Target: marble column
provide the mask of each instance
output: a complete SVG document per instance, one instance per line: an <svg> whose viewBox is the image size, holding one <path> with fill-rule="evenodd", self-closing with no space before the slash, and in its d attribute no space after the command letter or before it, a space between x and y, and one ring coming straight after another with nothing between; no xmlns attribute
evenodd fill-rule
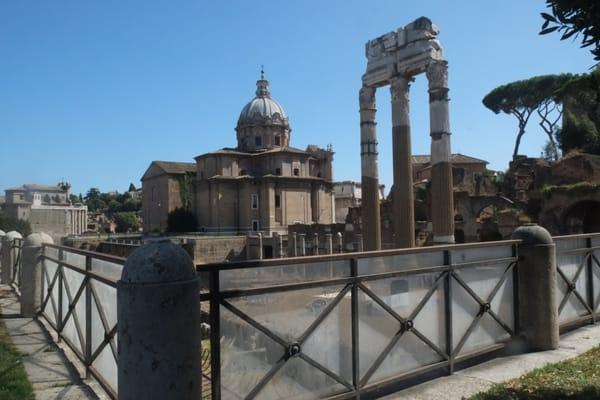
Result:
<svg viewBox="0 0 600 400"><path fill-rule="evenodd" d="M361 205L362 223L362 229L364 236L364 246L365 250L379 250L381 246L380 211L377 140L375 115L376 113L375 88L369 87L363 87L360 91L359 97L360 105L361 143L362 207Z"/></svg>
<svg viewBox="0 0 600 400"><path fill-rule="evenodd" d="M448 85L448 67L446 61L434 61L428 67L426 73L429 85L430 118L431 146L431 184L433 239L436 244L454 243L454 215L450 136Z"/></svg>
<svg viewBox="0 0 600 400"><path fill-rule="evenodd" d="M412 78L399 76L392 79L390 87L392 110L393 158L394 185L393 190L393 217L395 245L398 248L409 248L415 246L414 233L414 203L412 167L411 135L409 109L409 88Z"/></svg>

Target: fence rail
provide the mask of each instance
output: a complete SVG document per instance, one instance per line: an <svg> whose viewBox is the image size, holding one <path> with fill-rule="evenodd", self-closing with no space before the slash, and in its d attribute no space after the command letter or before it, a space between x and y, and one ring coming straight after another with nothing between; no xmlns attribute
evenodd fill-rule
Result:
<svg viewBox="0 0 600 400"><path fill-rule="evenodd" d="M116 284L120 276L125 259L87 251L82 251L68 247L45 244L40 261L42 268L41 315L56 332L59 338L65 342L86 368L86 372L92 374L112 398L117 398L117 323Z"/></svg>
<svg viewBox="0 0 600 400"><path fill-rule="evenodd" d="M16 291L19 295L20 291L20 286L22 281L21 266L21 260L22 250L24 239L20 238L14 238L11 246L11 250L13 254L11 258L13 261L10 284Z"/></svg>

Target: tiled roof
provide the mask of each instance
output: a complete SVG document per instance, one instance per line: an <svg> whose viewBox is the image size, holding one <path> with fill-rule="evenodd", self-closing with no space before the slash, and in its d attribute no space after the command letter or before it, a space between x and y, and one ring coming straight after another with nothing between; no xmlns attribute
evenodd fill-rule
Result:
<svg viewBox="0 0 600 400"><path fill-rule="evenodd" d="M451 155L451 162L456 163L474 163L479 164L481 163L488 164L488 162L484 160L469 156L458 153ZM428 164L430 161L430 155L413 155L412 160L413 164Z"/></svg>
<svg viewBox="0 0 600 400"><path fill-rule="evenodd" d="M194 163L179 162L163 161L153 161L153 164L157 165L167 173L172 174L179 174L192 173L196 172L196 164Z"/></svg>

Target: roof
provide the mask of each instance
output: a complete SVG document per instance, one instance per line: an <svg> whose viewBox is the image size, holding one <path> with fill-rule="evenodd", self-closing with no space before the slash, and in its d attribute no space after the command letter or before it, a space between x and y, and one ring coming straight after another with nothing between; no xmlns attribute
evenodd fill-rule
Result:
<svg viewBox="0 0 600 400"><path fill-rule="evenodd" d="M152 161L151 165L154 164L161 168L165 173L172 174L177 174L196 173L196 164L194 163L179 162L165 161Z"/></svg>
<svg viewBox="0 0 600 400"><path fill-rule="evenodd" d="M23 184L22 186L10 188L6 189L6 191L26 191L30 190L47 191L64 191L63 189L56 185L49 185L29 184Z"/></svg>
<svg viewBox="0 0 600 400"><path fill-rule="evenodd" d="M461 163L466 164L470 163L477 164L488 164L488 162L484 160L469 156L457 153L451 155L451 163ZM413 155L412 160L413 164L428 164L430 161L430 155Z"/></svg>
<svg viewBox="0 0 600 400"><path fill-rule="evenodd" d="M197 156L196 159L203 157L214 155L235 155L249 157L262 156L260 155L279 153L289 153L309 156L313 155L311 153L304 150L288 146L289 147L277 147L272 149L253 152L243 152L236 149L230 148L224 148Z"/></svg>

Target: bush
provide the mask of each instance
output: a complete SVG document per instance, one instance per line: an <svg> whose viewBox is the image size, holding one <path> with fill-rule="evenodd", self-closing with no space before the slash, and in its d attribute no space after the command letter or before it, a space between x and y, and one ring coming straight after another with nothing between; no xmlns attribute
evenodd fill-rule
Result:
<svg viewBox="0 0 600 400"><path fill-rule="evenodd" d="M167 225L167 231L175 233L190 232L196 231L197 227L197 220L192 212L183 208L176 208L168 214Z"/></svg>
<svg viewBox="0 0 600 400"><path fill-rule="evenodd" d="M140 222L136 214L132 212L119 212L114 214L114 218L116 225L116 232L120 233L124 233L132 231L137 231L140 226Z"/></svg>

